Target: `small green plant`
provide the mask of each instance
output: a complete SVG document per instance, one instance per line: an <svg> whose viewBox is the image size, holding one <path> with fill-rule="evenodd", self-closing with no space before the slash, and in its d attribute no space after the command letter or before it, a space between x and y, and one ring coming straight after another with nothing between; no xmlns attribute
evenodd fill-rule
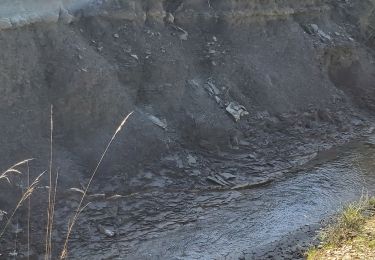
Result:
<svg viewBox="0 0 375 260"><path fill-rule="evenodd" d="M375 208L375 197L372 197L368 199L368 204L370 208Z"/></svg>
<svg viewBox="0 0 375 260"><path fill-rule="evenodd" d="M306 256L307 260L312 260L316 259L316 257L318 253L318 249L314 247L310 248L306 253Z"/></svg>
<svg viewBox="0 0 375 260"><path fill-rule="evenodd" d="M364 227L369 219L374 216L375 204L375 197L370 197L364 194L358 202L354 202L347 205L343 208L333 221L333 223L319 232L319 239L321 243L318 247L316 246L309 248L305 255L308 260L325 259L324 253L328 250L333 250L353 241L357 241L356 243L362 239L362 244L370 248L375 248L375 241L369 239L364 233Z"/></svg>
<svg viewBox="0 0 375 260"><path fill-rule="evenodd" d="M323 244L336 246L341 244L342 242L350 239L357 235L360 230L366 219L363 213L367 208L367 205L369 205L369 199L363 200L362 198L360 202L352 203L344 207L341 213L340 213L335 221L336 222L320 232L320 238Z"/></svg>
<svg viewBox="0 0 375 260"><path fill-rule="evenodd" d="M349 241L361 234L364 225L369 216L365 213L369 210L373 211L375 208L375 197L371 197L367 196L362 196L358 202L354 202L349 204L344 207L334 220L333 223L319 232L319 240L322 242L319 248L328 249L332 248L339 247ZM306 253L307 259L317 259L317 256L321 250L316 247L311 247Z"/></svg>

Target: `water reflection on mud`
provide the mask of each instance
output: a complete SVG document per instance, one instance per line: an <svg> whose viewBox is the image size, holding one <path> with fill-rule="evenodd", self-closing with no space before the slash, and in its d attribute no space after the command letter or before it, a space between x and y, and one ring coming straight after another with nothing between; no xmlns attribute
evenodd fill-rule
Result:
<svg viewBox="0 0 375 260"><path fill-rule="evenodd" d="M201 259L236 258L242 255L251 257L252 254L262 252L272 242L282 240L285 235L295 232L307 225L314 225L333 214L344 203L357 199L365 192L372 194L375 190L375 146L366 141L349 144L320 153L302 167L276 177L270 184L255 188L242 190L192 191L170 192L156 191L113 200L94 201L81 220L77 234L72 243L71 254L82 259L92 259L93 255L118 259L126 258L131 259ZM95 226L99 224L114 227L116 234L114 238L105 237L105 235L98 236Z"/></svg>

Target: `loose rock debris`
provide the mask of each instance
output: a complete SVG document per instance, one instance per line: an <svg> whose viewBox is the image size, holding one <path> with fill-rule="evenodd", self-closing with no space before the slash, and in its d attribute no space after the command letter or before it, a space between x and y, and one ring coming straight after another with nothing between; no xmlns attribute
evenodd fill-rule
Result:
<svg viewBox="0 0 375 260"><path fill-rule="evenodd" d="M221 177L217 175L215 176L208 176L207 179L208 180L212 182L221 186L231 186L231 184L226 181Z"/></svg>
<svg viewBox="0 0 375 260"><path fill-rule="evenodd" d="M191 166L197 164L197 159L193 156L189 154L187 157L188 164Z"/></svg>
<svg viewBox="0 0 375 260"><path fill-rule="evenodd" d="M131 57L137 60L139 60L139 57L135 54L130 54Z"/></svg>
<svg viewBox="0 0 375 260"><path fill-rule="evenodd" d="M206 89L208 90L209 94L214 95L216 96L221 94L220 90L210 81L209 80L206 84Z"/></svg>
<svg viewBox="0 0 375 260"><path fill-rule="evenodd" d="M173 24L175 19L173 15L174 14L172 14L169 12L167 12L165 17L164 19L165 23L169 24Z"/></svg>
<svg viewBox="0 0 375 260"><path fill-rule="evenodd" d="M210 96L214 97L215 100L217 104L224 108L224 106L226 110L234 119L237 123L243 116L249 115L249 114L246 108L242 105L235 101L229 102L229 103L224 101L219 95L224 96L223 95L219 88L209 79L205 84L205 88ZM192 81L191 85L192 83L196 88L197 84L197 83L193 81Z"/></svg>
<svg viewBox="0 0 375 260"><path fill-rule="evenodd" d="M4 217L7 213L7 212L0 210L0 221L3 221Z"/></svg>
<svg viewBox="0 0 375 260"><path fill-rule="evenodd" d="M236 177L236 176L230 173L224 172L223 173L219 173L220 176L226 180L235 179Z"/></svg>
<svg viewBox="0 0 375 260"><path fill-rule="evenodd" d="M160 127L165 130L167 129L167 124L166 120L162 120L152 115L148 115L148 118L156 125Z"/></svg>
<svg viewBox="0 0 375 260"><path fill-rule="evenodd" d="M249 115L249 114L245 107L241 105L236 102L232 102L226 107L226 111L233 117L236 122L240 120L243 116Z"/></svg>
<svg viewBox="0 0 375 260"><path fill-rule="evenodd" d="M179 36L180 40L184 40L184 41L188 40L188 32L180 27L178 26L172 25L172 28L179 32Z"/></svg>
<svg viewBox="0 0 375 260"><path fill-rule="evenodd" d="M306 26L304 26L304 29L307 33L312 34L318 35L322 41L332 41L332 37L327 33L325 33L322 29L321 30L317 24L311 24Z"/></svg>
<svg viewBox="0 0 375 260"><path fill-rule="evenodd" d="M114 231L111 229L105 227L99 224L98 227L99 232L100 232L108 237L114 237L116 235L115 231Z"/></svg>

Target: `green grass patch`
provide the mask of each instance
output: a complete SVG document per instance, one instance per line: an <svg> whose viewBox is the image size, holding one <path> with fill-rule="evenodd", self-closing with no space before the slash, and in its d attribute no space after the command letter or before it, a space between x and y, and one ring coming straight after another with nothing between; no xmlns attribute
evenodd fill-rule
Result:
<svg viewBox="0 0 375 260"><path fill-rule="evenodd" d="M306 253L307 259L318 259L321 251L337 248L345 244L350 242L355 238L361 239L363 229L366 222L370 217L375 209L375 197L363 196L360 201L351 203L345 206L335 218L331 224L319 232L320 246L311 248ZM368 240L367 235L365 238L367 247L375 248L375 240ZM370 215L369 212L373 212Z"/></svg>

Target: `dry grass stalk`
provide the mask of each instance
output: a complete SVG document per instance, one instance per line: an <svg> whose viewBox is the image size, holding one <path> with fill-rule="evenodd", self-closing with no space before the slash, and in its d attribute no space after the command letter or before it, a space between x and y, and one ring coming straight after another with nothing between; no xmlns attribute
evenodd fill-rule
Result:
<svg viewBox="0 0 375 260"><path fill-rule="evenodd" d="M27 255L28 260L30 259L30 227L31 209L31 199L29 196L28 201L28 205L27 222L27 247L28 257ZM30 171L29 164L28 162L26 163L27 169L27 184L29 188L30 186Z"/></svg>
<svg viewBox="0 0 375 260"><path fill-rule="evenodd" d="M22 174L22 172L21 171L17 169L17 167L22 166L26 164L28 168L28 163L33 160L35 159L31 158L31 159L27 159L19 162L13 165L9 168L0 174L0 180L6 180L9 184L10 182L10 178L11 174ZM9 217L7 222L2 230L0 234L1 238L4 234L18 208L21 206L25 199L27 199L35 189L35 186L31 185L32 186L28 185L28 188L17 205L10 217ZM38 182L39 180L37 177L36 181Z"/></svg>
<svg viewBox="0 0 375 260"><path fill-rule="evenodd" d="M36 178L26 190L17 204L11 215L8 219L0 234L0 236L1 238L4 234L7 228L11 222L14 216L17 211L28 198L32 195L36 188L39 183L42 176L45 172L43 172Z"/></svg>
<svg viewBox="0 0 375 260"><path fill-rule="evenodd" d="M51 105L50 114L50 148L49 173L49 183L48 198L47 221L46 227L45 250L45 260L48 260L52 258L52 235L54 219L54 215L56 198L57 187L58 177L58 171L55 177L53 175L53 133L54 129L53 112L53 105Z"/></svg>
<svg viewBox="0 0 375 260"><path fill-rule="evenodd" d="M21 166L28 163L28 162L34 160L32 159L27 159L22 161L21 161L13 165L9 168L0 174L0 180L6 180L9 184L10 182L10 175L13 174L22 174L22 172L16 168L19 166Z"/></svg>
<svg viewBox="0 0 375 260"><path fill-rule="evenodd" d="M132 111L131 113L127 115L116 130L112 137L108 143L104 151L101 156L101 157L96 166L83 193L81 197L79 205L78 205L74 215L68 225L68 228L67 233L62 252L61 251L60 259L66 259L68 255L68 244L71 233L76 222L78 218L82 211L86 208L88 204L83 207L82 206L85 198L92 182L102 162L112 143L115 139L117 135L122 129L125 124L129 118L133 113Z"/></svg>

